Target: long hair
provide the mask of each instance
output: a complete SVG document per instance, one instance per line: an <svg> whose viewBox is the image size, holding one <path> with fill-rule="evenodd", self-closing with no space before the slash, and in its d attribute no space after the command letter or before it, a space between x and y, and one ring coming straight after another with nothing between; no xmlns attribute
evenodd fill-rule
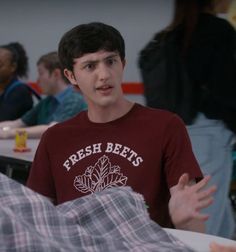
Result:
<svg viewBox="0 0 236 252"><path fill-rule="evenodd" d="M187 52L192 38L193 32L195 31L197 24L198 23L200 14L206 10L213 10L214 8L214 0L175 0L174 8L174 12L173 19L171 23L166 29L167 32L175 29L178 27L182 27L183 34L182 41L182 52L185 56Z"/></svg>

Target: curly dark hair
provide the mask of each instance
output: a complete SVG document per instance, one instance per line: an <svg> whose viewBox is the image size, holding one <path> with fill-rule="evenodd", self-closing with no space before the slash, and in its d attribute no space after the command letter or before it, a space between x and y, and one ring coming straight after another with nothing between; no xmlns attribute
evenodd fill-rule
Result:
<svg viewBox="0 0 236 252"><path fill-rule="evenodd" d="M16 64L16 68L15 75L19 77L27 77L28 75L28 57L24 48L19 42L13 42L8 44L0 46L0 48L2 48L6 49L11 52L12 57L11 59L12 63L14 63Z"/></svg>
<svg viewBox="0 0 236 252"><path fill-rule="evenodd" d="M125 57L125 45L124 40L122 36L118 30L111 26L103 23L97 22L91 22L93 23L83 24L79 25L73 28L64 34L59 43L58 53L59 57L62 67L72 71L74 63L74 59L82 56L87 53L91 53L96 52L100 50L104 50L112 52L116 50L119 54L122 61Z"/></svg>

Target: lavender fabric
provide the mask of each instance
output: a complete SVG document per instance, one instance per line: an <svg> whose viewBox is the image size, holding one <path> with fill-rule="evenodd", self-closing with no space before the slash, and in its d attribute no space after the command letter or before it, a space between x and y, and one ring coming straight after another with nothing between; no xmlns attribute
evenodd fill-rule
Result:
<svg viewBox="0 0 236 252"><path fill-rule="evenodd" d="M185 252L192 250L175 238L167 233L157 224L150 219L142 195L136 193L129 187L120 187L112 188L55 206L45 197L36 193L4 175L0 174L0 250L9 252L16 251L29 252L74 251L98 252L101 251L153 251L157 252L178 251Z"/></svg>

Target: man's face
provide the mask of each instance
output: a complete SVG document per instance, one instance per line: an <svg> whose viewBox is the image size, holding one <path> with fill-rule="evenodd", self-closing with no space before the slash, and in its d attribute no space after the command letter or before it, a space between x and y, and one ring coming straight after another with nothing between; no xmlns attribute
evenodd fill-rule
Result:
<svg viewBox="0 0 236 252"><path fill-rule="evenodd" d="M78 85L86 100L90 108L95 106L98 107L105 107L113 105L123 96L121 85L123 74L125 62L122 62L118 53L116 52L109 52L102 50L101 51L86 54L81 57L74 60L75 63L73 68L73 72L65 69L65 74L72 84Z"/></svg>
<svg viewBox="0 0 236 252"><path fill-rule="evenodd" d="M45 67L43 63L41 63L37 65L38 75L38 79L37 81L42 90L42 93L48 95L53 95L56 87L56 83L57 81L55 77L54 72L50 73L48 69L46 68Z"/></svg>
<svg viewBox="0 0 236 252"><path fill-rule="evenodd" d="M15 64L11 62L11 52L6 49L2 48L0 48L0 83L4 83L4 84L10 81L13 76L15 72L16 66Z"/></svg>

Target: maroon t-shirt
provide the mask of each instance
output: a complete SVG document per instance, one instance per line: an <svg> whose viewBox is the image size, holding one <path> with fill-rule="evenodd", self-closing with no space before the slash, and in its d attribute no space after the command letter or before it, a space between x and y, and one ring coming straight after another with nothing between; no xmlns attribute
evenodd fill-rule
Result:
<svg viewBox="0 0 236 252"><path fill-rule="evenodd" d="M170 197L169 188L177 184L180 176L187 171L192 178L203 177L200 169L194 156L186 129L181 119L175 115L166 111L148 108L136 103L127 114L116 120L106 123L93 123L89 121L86 110L77 116L65 122L56 125L48 129L42 137L33 163L27 185L34 190L53 199L58 204L115 186L131 186L133 190L143 195L147 205L151 218L164 227L170 227L171 223L168 212L168 202Z"/></svg>

